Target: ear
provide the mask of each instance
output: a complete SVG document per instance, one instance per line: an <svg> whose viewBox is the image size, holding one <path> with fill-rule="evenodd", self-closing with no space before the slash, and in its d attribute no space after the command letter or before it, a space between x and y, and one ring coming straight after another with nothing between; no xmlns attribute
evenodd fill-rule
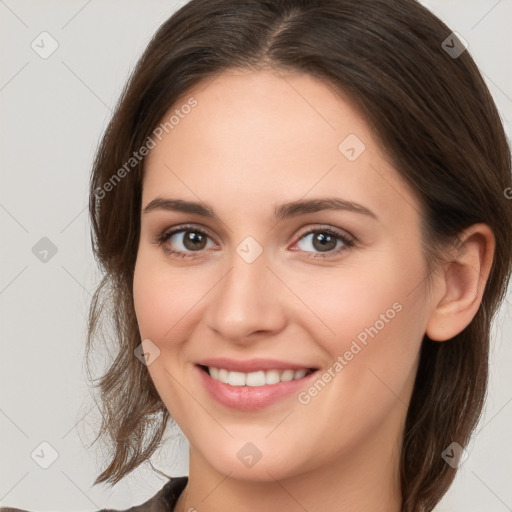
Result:
<svg viewBox="0 0 512 512"><path fill-rule="evenodd" d="M495 249L495 236L488 225L480 223L471 226L463 232L454 259L445 265L437 281L436 290L440 290L440 298L436 297L426 328L426 336L435 341L445 341L451 339L469 325L476 314L480 306L484 290L491 268Z"/></svg>

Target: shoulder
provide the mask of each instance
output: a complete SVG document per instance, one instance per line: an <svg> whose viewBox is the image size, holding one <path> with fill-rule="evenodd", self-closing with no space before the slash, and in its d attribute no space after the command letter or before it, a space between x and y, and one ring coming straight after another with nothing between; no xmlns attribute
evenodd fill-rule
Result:
<svg viewBox="0 0 512 512"><path fill-rule="evenodd" d="M95 512L171 512L188 481L188 477L183 476L181 477L173 477L152 497L144 503L123 510L115 509L102 509ZM10 507L0 507L0 512L29 512L29 511L22 509Z"/></svg>
<svg viewBox="0 0 512 512"><path fill-rule="evenodd" d="M172 477L155 495L145 502L139 505L133 506L128 509L123 510L111 509L102 509L96 512L171 512L173 509L181 493L185 487L188 481L188 477L185 476L181 477Z"/></svg>

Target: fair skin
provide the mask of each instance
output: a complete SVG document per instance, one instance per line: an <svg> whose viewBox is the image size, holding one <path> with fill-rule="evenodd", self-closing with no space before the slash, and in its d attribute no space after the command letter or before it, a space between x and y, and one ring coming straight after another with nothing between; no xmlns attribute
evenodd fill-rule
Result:
<svg viewBox="0 0 512 512"><path fill-rule="evenodd" d="M303 74L278 75L270 71L231 70L188 91L172 108L179 108L191 95L199 102L147 155L143 185L140 241L134 277L135 308L142 341L149 339L161 352L147 368L161 399L190 442L189 481L175 508L177 512L192 510L214 512L233 510L298 511L399 512L401 500L398 471L400 443L424 334L439 342L450 339L468 325L478 309L492 259L495 238L485 224L468 228L455 261L435 272L432 289L427 293L425 260L421 250L420 211L416 195L390 164L362 116L323 82ZM302 404L296 391L258 410L243 410L220 403L206 389L197 362L209 357L225 357L239 361L266 357L318 370L299 383L303 393L325 374L341 354L344 363L321 391ZM285 202L333 197L360 204L375 215L340 209L322 210L274 220L274 208ZM157 197L199 202L213 210L217 217L156 208L144 213L144 208ZM365 150L352 162L337 147L351 133L365 144ZM250 235L264 251L250 264L235 249ZM361 333L375 325L377 331L351 360L344 356ZM262 456L251 468L242 462L237 453L250 441ZM356 240L352 247L336 237L326 247L313 241L327 229ZM197 228L206 233L202 244L185 243L185 231ZM160 244L154 242L159 235L183 224L194 224ZM164 252L165 247L188 254L183 258Z"/></svg>

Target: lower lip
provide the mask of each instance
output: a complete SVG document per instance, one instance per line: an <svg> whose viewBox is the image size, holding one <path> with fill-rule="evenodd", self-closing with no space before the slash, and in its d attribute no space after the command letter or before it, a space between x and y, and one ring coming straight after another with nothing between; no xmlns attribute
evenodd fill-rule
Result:
<svg viewBox="0 0 512 512"><path fill-rule="evenodd" d="M195 366L206 389L217 402L227 407L244 411L253 411L260 410L288 396L301 390L316 375L317 371L311 373L300 379L268 385L252 387L253 386L232 386L214 379L205 371L198 366Z"/></svg>

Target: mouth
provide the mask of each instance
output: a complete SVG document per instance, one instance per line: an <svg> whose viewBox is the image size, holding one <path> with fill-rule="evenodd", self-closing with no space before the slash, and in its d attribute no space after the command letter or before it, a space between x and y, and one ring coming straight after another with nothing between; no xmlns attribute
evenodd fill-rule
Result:
<svg viewBox="0 0 512 512"><path fill-rule="evenodd" d="M281 382L287 382L299 380L318 370L314 368L288 369L276 369L260 370L249 372L231 371L227 369L203 365L198 365L201 369L209 375L213 380L236 387L246 386L253 387L270 386L275 385Z"/></svg>
<svg viewBox="0 0 512 512"><path fill-rule="evenodd" d="M281 362L271 361L253 361L244 363L218 359L207 364L195 364L196 371L200 381L208 396L218 404L232 410L236 410L245 412L261 410L286 398L290 398L312 383L319 369ZM243 368L248 371L239 371ZM277 368L272 366L282 366Z"/></svg>

